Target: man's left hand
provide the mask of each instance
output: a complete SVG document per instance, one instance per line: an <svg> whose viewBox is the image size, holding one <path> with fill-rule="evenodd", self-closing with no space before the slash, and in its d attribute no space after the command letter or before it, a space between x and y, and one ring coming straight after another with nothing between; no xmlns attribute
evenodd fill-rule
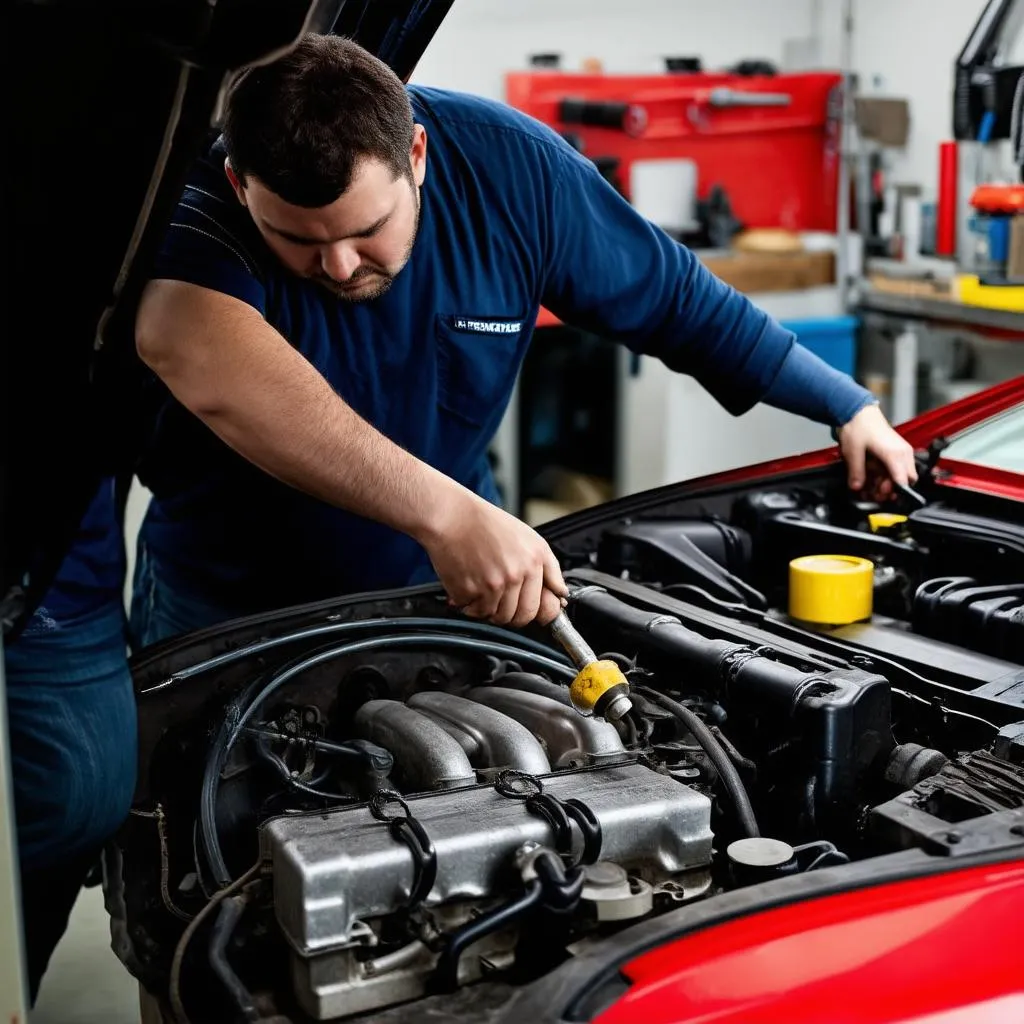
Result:
<svg viewBox="0 0 1024 1024"><path fill-rule="evenodd" d="M893 484L910 485L918 481L913 449L889 424L876 404L861 409L848 423L838 429L837 435L841 452L847 465L849 486L852 490L864 493L875 500L885 500L893 494Z"/></svg>

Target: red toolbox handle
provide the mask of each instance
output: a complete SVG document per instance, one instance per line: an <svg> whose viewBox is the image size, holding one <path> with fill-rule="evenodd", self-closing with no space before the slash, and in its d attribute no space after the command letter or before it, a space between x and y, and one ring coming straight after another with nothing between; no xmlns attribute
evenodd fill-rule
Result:
<svg viewBox="0 0 1024 1024"><path fill-rule="evenodd" d="M711 107L722 108L749 107L785 107L791 104L792 98L789 94L781 93L763 93L747 92L724 87L711 89L707 101Z"/></svg>

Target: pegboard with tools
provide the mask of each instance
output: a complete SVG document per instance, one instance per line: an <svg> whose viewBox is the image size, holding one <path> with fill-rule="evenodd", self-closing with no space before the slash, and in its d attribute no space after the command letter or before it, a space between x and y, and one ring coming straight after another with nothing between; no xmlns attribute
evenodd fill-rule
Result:
<svg viewBox="0 0 1024 1024"><path fill-rule="evenodd" d="M717 185L726 192L735 216L748 227L780 227L792 231L836 231L841 113L841 75L832 72L746 76L732 73L669 73L657 75L616 75L534 71L506 74L506 101L573 139L590 160L615 160L622 191L629 198L632 163L651 160L692 160L697 167L696 198L706 200Z"/></svg>

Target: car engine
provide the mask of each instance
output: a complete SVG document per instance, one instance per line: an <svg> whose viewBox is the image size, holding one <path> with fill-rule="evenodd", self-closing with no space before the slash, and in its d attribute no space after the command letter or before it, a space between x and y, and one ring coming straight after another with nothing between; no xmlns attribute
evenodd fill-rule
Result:
<svg viewBox="0 0 1024 1024"><path fill-rule="evenodd" d="M279 924L295 954L296 991L304 1010L319 1021L424 994L433 975L454 985L479 977L484 965L510 965L517 936L507 902L523 886L541 902L576 904L594 920L629 920L650 912L656 895L673 901L699 895L710 887L711 801L707 796L636 761L609 723L581 718L561 697L569 692L543 677L512 673L462 696L442 691L419 692L407 701L373 700L359 708L354 731L394 754L393 778L402 779L402 791L420 794L406 799L384 789L366 804L322 815L272 818L260 830L265 859L271 866ZM420 912L416 936L394 951L383 953L401 917ZM457 956L472 943L474 956ZM435 944L448 942L440 957Z"/></svg>
<svg viewBox="0 0 1024 1024"><path fill-rule="evenodd" d="M106 859L106 883L116 951L149 990L165 998L178 1021L424 1020L424 1007L466 992L466 1021L490 991L514 992L639 922L685 916L689 905L729 891L912 850L941 857L981 842L1024 843L1024 603L1024 537L1004 520L938 506L905 515L853 508L819 485L688 498L576 517L550 535L572 589L568 615L602 658L618 665L629 683L631 710L614 723L579 711L569 695L576 670L544 629L516 632L462 619L436 587L362 596L278 613L173 640L145 654L136 665L143 760L133 815ZM813 553L870 558L873 611L866 619L840 625L797 620L787 609L787 568L792 559Z"/></svg>

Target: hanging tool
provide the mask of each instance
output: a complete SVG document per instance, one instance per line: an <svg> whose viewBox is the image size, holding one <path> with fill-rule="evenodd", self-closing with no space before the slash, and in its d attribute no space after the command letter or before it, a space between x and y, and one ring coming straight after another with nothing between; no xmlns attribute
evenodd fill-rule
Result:
<svg viewBox="0 0 1024 1024"><path fill-rule="evenodd" d="M629 698L629 684L615 661L599 660L594 652L568 618L563 610L552 622L550 626L553 637L564 649L578 670L578 674L570 687L570 700L574 709L584 716L600 717L612 722L620 720L633 706Z"/></svg>
<svg viewBox="0 0 1024 1024"><path fill-rule="evenodd" d="M635 138L642 135L648 124L647 110L642 106L633 103L605 100L592 100L574 97L566 97L560 100L558 108L558 119L563 124L576 124L620 130L628 136Z"/></svg>

